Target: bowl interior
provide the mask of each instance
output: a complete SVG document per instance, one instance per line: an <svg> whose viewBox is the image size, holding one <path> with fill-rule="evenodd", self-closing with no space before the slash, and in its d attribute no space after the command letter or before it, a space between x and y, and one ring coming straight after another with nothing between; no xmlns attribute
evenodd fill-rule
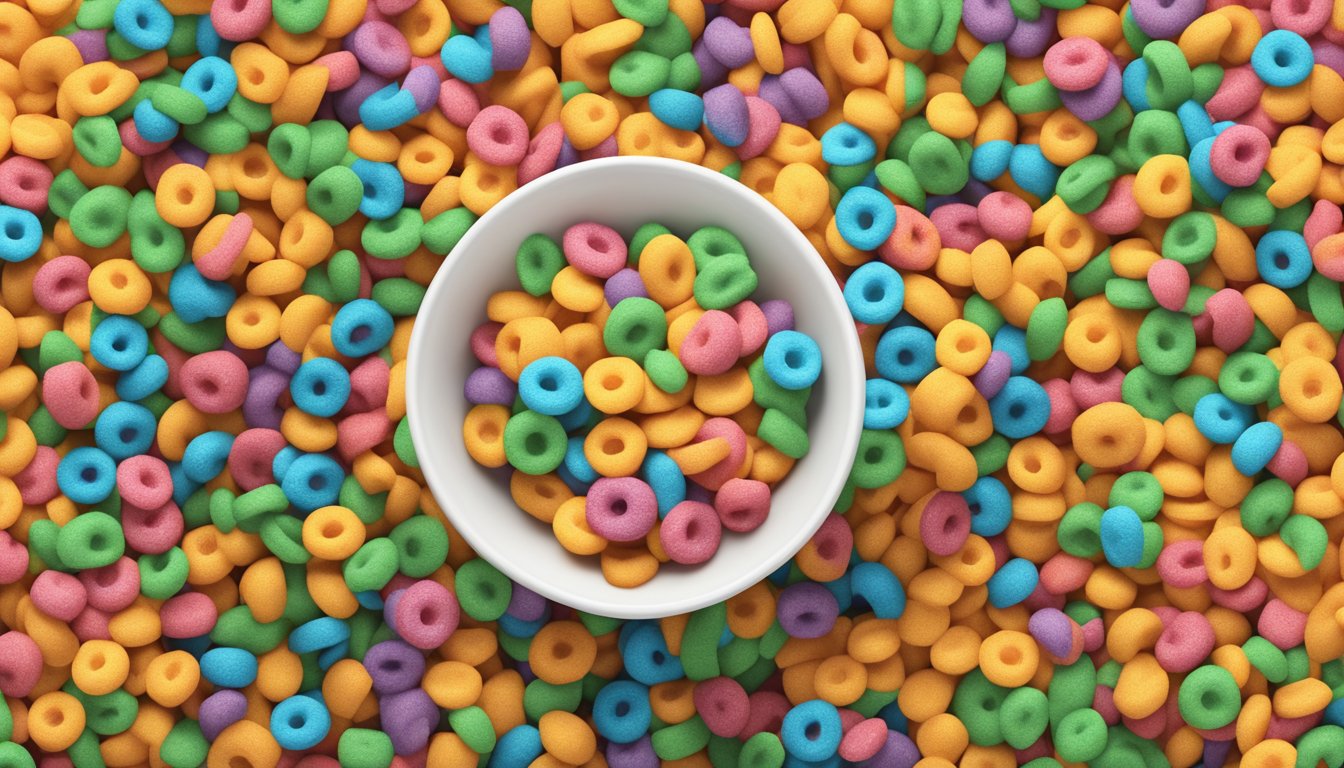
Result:
<svg viewBox="0 0 1344 768"><path fill-rule="evenodd" d="M864 369L854 327L836 284L805 237L770 204L743 185L699 166L663 159L615 158L581 163L534 180L490 210L468 231L435 277L417 317L409 353L407 383L410 424L421 467L439 503L471 547L514 580L547 597L592 613L620 618L651 618L686 612L726 599L768 575L796 553L817 529L841 491L856 448L862 422ZM518 288L513 255L524 237L538 231L558 238L567 226L590 219L613 226L628 238L641 223L657 220L684 238L698 227L719 224L740 237L761 280L755 300L788 299L794 306L797 328L817 339L823 355L823 373L809 404L811 450L774 490L769 519L748 535L725 532L720 549L708 563L689 568L666 563L649 583L634 589L614 587L603 579L597 557L581 558L564 551L548 527L517 508L508 492L508 467L488 471L472 461L464 448L460 426L469 407L462 394L465 378L478 364L469 350L468 335L484 318L485 299L495 291Z"/></svg>

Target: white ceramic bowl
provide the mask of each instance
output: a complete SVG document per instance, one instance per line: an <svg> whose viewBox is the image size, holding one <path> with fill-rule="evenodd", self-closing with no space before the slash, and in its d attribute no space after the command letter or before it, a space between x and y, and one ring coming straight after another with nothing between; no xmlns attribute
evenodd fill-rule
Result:
<svg viewBox="0 0 1344 768"><path fill-rule="evenodd" d="M596 614L619 618L652 618L688 612L729 598L764 578L793 556L810 538L833 507L849 471L862 427L865 375L854 326L835 281L805 237L765 199L728 177L689 163L656 158L614 158L581 163L543 176L514 192L479 219L449 255L432 282L418 314L410 345L407 380L410 426L421 469L450 521L475 550L514 580L551 599ZM683 237L702 225L723 225L740 237L761 280L755 299L786 299L793 303L797 327L817 340L823 355L823 373L809 404L810 451L774 490L769 517L761 527L745 535L725 532L719 552L708 562L691 568L666 563L649 583L633 589L614 587L604 580L597 557L581 558L565 552L548 527L517 508L508 492L508 469L487 470L474 463L463 446L462 423L469 406L463 395L464 380L478 364L469 350L468 335L484 318L485 300L493 291L518 288L513 255L524 237L538 231L558 238L570 224L594 219L619 229L628 238L641 223L659 221Z"/></svg>

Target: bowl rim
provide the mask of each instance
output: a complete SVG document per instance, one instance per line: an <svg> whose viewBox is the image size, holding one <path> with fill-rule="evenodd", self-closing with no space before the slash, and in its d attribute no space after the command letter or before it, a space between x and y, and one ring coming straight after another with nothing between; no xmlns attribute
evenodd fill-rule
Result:
<svg viewBox="0 0 1344 768"><path fill-rule="evenodd" d="M477 536L472 524L460 524L461 514L454 513L452 468L420 464L420 469L441 512L475 552L515 582L555 602L593 614L620 619L652 619L687 613L727 600L769 576L796 555L827 519L847 480L862 431L862 396L866 374L857 333L846 333L834 350L835 362L828 363L828 387L854 387L859 409L840 425L829 424L826 428L841 430L842 457L835 459L837 470L827 475L825 487L815 490L818 508L770 557L746 564L733 577L722 580L716 589L668 599L653 600L629 606L615 606L566 589L536 573L515 566L514 558L488 537ZM819 284L831 311L848 320L848 310L837 282L807 237L777 208L757 192L726 175L689 162L660 157L624 156L584 161L543 175L510 193L476 220L439 266L425 294L416 317L445 299L453 270L495 220L505 218L527 198L529 192L573 182L577 178L620 165L639 170L679 173L695 177L698 183L717 185L768 218L800 252L814 257L799 260L797 268L806 272ZM443 396L442 388L430 390L417 362L426 354L432 354L430 334L421 331L429 324L415 322L407 352L406 407L413 444L428 444L430 427L415 417L416 403L426 397ZM829 373L834 368L850 371L848 376ZM819 428L814 421L808 431Z"/></svg>

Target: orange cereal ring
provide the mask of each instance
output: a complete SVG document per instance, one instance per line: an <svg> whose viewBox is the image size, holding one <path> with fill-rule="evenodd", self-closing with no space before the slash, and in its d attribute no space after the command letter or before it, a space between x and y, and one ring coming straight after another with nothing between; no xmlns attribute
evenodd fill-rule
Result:
<svg viewBox="0 0 1344 768"><path fill-rule="evenodd" d="M1119 466L1134 459L1142 448L1146 433L1142 418L1136 409L1127 404L1111 402L1098 404L1082 412L1072 424L1071 433L1074 449L1082 460L1099 467Z"/></svg>
<svg viewBox="0 0 1344 768"><path fill-rule="evenodd" d="M1035 675L1040 658L1039 649L1034 639L1028 633L1008 630L1000 630L985 638L980 645L978 658L982 672L990 682L1007 687L1019 687L1025 685Z"/></svg>
<svg viewBox="0 0 1344 768"><path fill-rule="evenodd" d="M70 694L53 690L36 698L29 708L27 722L28 735L36 746L47 752L61 752L72 746L82 733L86 722L86 713L79 700Z"/></svg>
<svg viewBox="0 0 1344 768"><path fill-rule="evenodd" d="M647 439L638 425L628 419L614 417L603 420L593 427L584 440L584 455L599 474L608 477L621 477L632 476L642 464L648 447Z"/></svg>
<svg viewBox="0 0 1344 768"><path fill-rule="evenodd" d="M581 680L589 672L596 658L597 642L581 623L574 621L556 621L546 624L532 639L528 653L528 662L537 677L552 685L563 685Z"/></svg>
<svg viewBox="0 0 1344 768"><path fill-rule="evenodd" d="M130 670L130 660L125 649L119 644L106 640L89 640L82 644L72 663L71 678L80 691L93 696L105 695L120 688L125 682Z"/></svg>
<svg viewBox="0 0 1344 768"><path fill-rule="evenodd" d="M211 215L215 206L215 190L209 176L203 168L187 163L178 163L168 168L160 177L155 193L155 208L164 221L178 228L190 228L204 223Z"/></svg>
<svg viewBox="0 0 1344 768"><path fill-rule="evenodd" d="M499 405L478 405L469 410L463 424L463 437L467 451L474 461L486 467L493 468L504 466L507 462L504 450L504 428L511 414L507 407Z"/></svg>
<svg viewBox="0 0 1344 768"><path fill-rule="evenodd" d="M583 374L583 389L588 401L599 411L609 414L619 414L633 409L644 398L646 377L640 365L628 357L608 357L593 362Z"/></svg>

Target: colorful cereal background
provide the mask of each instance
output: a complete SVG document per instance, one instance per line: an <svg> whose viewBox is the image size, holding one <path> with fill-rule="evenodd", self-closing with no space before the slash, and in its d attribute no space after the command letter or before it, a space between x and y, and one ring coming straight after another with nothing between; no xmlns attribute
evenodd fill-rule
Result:
<svg viewBox="0 0 1344 768"><path fill-rule="evenodd" d="M1344 4L1323 0L726 0L7 0L0 4L0 740L0 768L560 766L1153 767L1337 768L1344 763L1344 463L1340 339L1344 326ZM789 566L727 603L659 621L619 622L557 606L511 583L449 529L419 474L405 419L405 354L416 310L437 266L470 224L508 193L556 167L616 154L664 156L719 169L768 198L806 234L847 291L872 380L862 449L836 511Z"/></svg>

